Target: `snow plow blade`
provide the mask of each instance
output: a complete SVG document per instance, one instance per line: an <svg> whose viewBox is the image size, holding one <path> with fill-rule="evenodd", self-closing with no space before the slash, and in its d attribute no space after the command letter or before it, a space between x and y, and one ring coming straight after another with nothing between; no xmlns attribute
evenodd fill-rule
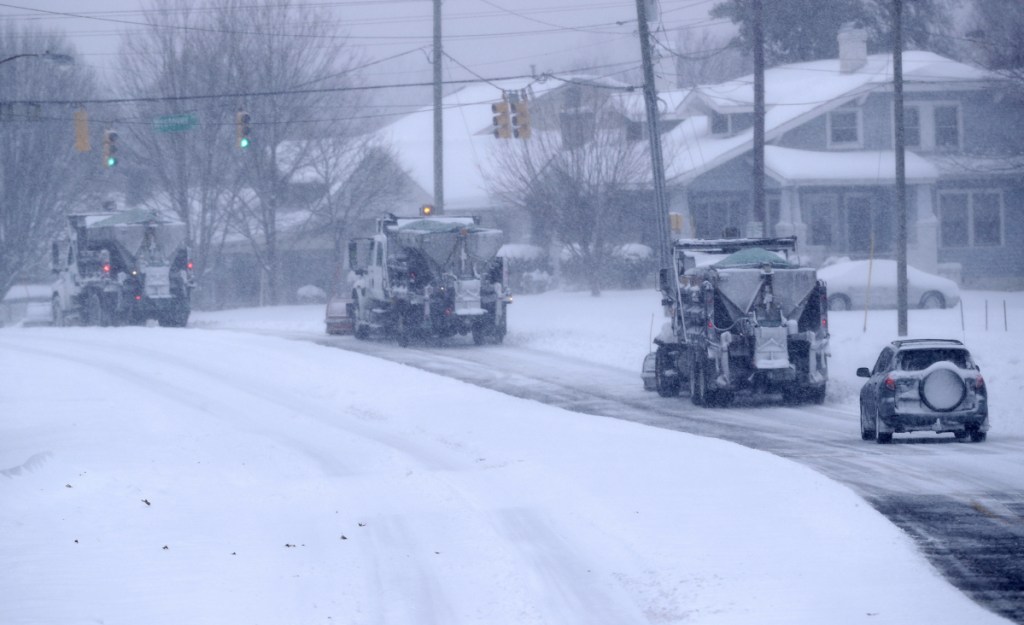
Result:
<svg viewBox="0 0 1024 625"><path fill-rule="evenodd" d="M328 302L326 312L325 319L326 333L330 335L349 335L354 334L355 325L353 312L354 310L352 301L347 298L334 297Z"/></svg>

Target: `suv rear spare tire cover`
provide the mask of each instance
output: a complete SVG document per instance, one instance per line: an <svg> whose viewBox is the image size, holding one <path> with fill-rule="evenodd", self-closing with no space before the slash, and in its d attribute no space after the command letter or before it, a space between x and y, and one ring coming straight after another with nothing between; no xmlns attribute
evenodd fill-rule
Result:
<svg viewBox="0 0 1024 625"><path fill-rule="evenodd" d="M962 402L966 394L966 387L963 380L957 372L948 368L937 368L926 376L920 384L920 395L923 402L934 411L947 412L953 410Z"/></svg>

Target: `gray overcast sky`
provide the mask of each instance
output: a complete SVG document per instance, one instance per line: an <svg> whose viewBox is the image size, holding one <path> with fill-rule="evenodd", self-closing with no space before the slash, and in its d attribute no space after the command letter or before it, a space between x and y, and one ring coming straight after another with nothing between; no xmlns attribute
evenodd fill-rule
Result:
<svg viewBox="0 0 1024 625"><path fill-rule="evenodd" d="M586 66L620 64L623 69L639 66L640 51L636 33L636 0L444 0L442 9L445 52L455 59L446 66L446 78L495 77L530 73L533 65L537 72L562 71ZM377 66L369 81L376 83L397 83L422 80L429 75L429 58L418 49L428 50L432 40L432 0L295 0L299 3L329 7L336 17L339 32L349 35L351 44L361 49L369 61L406 53L397 60ZM152 3L147 0L10 0L0 7L0 16L66 32L75 43L86 64L96 67L105 78L116 64L120 35L143 27L130 22L144 22ZM676 39L679 28L695 33L704 28L728 31L728 24L708 18L708 11L720 0L660 0L659 20L653 25L666 45ZM52 13L76 14L81 18Z"/></svg>

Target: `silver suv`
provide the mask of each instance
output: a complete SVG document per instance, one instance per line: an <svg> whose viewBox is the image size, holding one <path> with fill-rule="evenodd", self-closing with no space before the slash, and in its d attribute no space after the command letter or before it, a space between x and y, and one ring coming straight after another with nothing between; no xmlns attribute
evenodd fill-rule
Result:
<svg viewBox="0 0 1024 625"><path fill-rule="evenodd" d="M869 378L860 391L860 426L862 439L891 443L893 434L927 430L939 433L952 432L957 439L969 438L975 442L984 441L989 428L987 390L979 368L968 350L960 341L939 339L896 340L883 349L872 369L862 367L857 370L857 376Z"/></svg>

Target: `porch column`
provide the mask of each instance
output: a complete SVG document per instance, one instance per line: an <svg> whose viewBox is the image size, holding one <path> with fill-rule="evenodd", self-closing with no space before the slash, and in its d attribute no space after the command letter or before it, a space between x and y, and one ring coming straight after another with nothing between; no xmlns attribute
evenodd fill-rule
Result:
<svg viewBox="0 0 1024 625"><path fill-rule="evenodd" d="M778 236L797 236L797 251L803 255L806 244L805 240L807 229L801 210L799 189L796 185L782 188L780 197L779 220L775 227L775 231Z"/></svg>
<svg viewBox="0 0 1024 625"><path fill-rule="evenodd" d="M908 243L908 263L921 270L931 273L936 273L938 269L938 220L933 206L934 185L928 185L923 184L913 186L913 204L910 212L914 219L909 225L911 239Z"/></svg>
<svg viewBox="0 0 1024 625"><path fill-rule="evenodd" d="M678 231L672 230L672 237L690 239L695 238L695 230L693 218L690 212L688 199L689 195L685 187L681 187L673 190L669 199L669 210L671 214L678 214L681 222L681 227Z"/></svg>

